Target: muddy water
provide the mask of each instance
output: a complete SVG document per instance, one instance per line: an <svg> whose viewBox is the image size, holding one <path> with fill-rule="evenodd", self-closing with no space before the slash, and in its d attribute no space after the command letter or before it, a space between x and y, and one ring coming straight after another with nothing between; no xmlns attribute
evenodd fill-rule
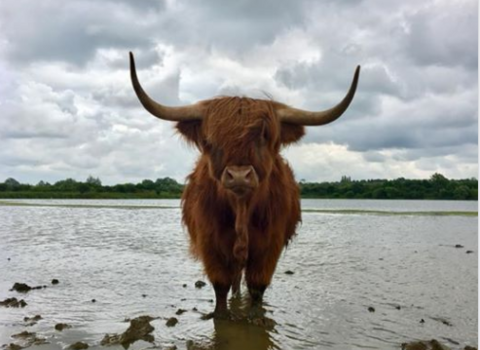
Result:
<svg viewBox="0 0 480 350"><path fill-rule="evenodd" d="M282 256L271 286L266 292L264 310L268 326L259 326L244 322L201 320L201 315L212 311L214 294L211 287L195 288L195 281L205 279L200 265L188 257L186 233L181 228L178 201L26 201L40 206L0 206L0 301L10 297L23 298L29 305L19 309L0 307L0 345L12 342L11 335L27 330L47 339L51 344L32 347L39 349L61 349L77 341L87 342L93 349L104 349L100 342L106 333L122 333L129 326L123 319L146 315L160 317L151 322L155 339L153 344L142 341L133 344L130 349L162 348L173 345L184 350L191 341L202 348L230 349L398 349L403 341L437 338L454 349L477 344L478 222L476 216L454 215L439 215L438 212L477 211L477 202L426 202L326 201L310 200L303 203L305 208L334 211L305 212L297 237ZM436 211L437 215L387 215L334 212L338 210L355 209L391 211ZM34 286L47 284L48 288L21 294L9 290L16 281ZM231 307L239 316L249 313L248 299L244 296L231 302ZM43 318L34 325L27 327L23 319L38 314ZM73 327L56 332L54 325L66 322ZM166 319L176 316L179 322L173 327L166 327ZM59 279L59 284L51 285L52 278ZM179 308L187 311L179 315L175 314ZM130 207L147 205L145 209ZM108 349L122 349L119 345Z"/></svg>

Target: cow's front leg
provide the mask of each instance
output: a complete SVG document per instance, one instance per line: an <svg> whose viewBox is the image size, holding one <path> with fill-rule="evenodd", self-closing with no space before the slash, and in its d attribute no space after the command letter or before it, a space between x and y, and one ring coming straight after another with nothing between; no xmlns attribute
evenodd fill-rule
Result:
<svg viewBox="0 0 480 350"><path fill-rule="evenodd" d="M204 255L205 273L212 284L215 292L216 302L215 308L213 316L216 318L223 318L228 317L227 300L228 293L232 285L234 272L232 264L222 260L217 254Z"/></svg>
<svg viewBox="0 0 480 350"><path fill-rule="evenodd" d="M270 244L269 249L255 249L255 246L251 247L249 254L249 257L246 268L245 277L252 303L252 307L261 304L265 290L270 284L279 258L282 250L282 245L277 243L278 244Z"/></svg>
<svg viewBox="0 0 480 350"><path fill-rule="evenodd" d="M229 284L228 286L221 283L213 283L216 299L216 303L214 313L214 317L218 319L226 318L228 317L227 300L227 296L230 288Z"/></svg>
<svg viewBox="0 0 480 350"><path fill-rule="evenodd" d="M261 304L262 302L264 293L267 287L267 285L258 285L254 286L250 286L249 289L249 293L251 298L252 306L256 306Z"/></svg>
<svg viewBox="0 0 480 350"><path fill-rule="evenodd" d="M264 311L262 308L263 295L270 282L270 278L266 276L259 277L257 273L255 273L250 270L247 276L247 283L248 289L250 296L251 302L251 306L249 310L248 317L253 320L260 319L263 317Z"/></svg>

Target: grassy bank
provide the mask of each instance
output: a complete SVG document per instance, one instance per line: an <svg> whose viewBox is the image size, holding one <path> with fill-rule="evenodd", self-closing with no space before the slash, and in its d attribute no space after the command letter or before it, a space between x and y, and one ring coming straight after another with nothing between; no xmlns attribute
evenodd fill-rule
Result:
<svg viewBox="0 0 480 350"><path fill-rule="evenodd" d="M12 191L10 192L0 192L0 199L178 199L181 197L181 193L173 193L163 192L157 193L154 191L149 191L129 193L113 192L88 192L84 193L80 192L42 192Z"/></svg>
<svg viewBox="0 0 480 350"><path fill-rule="evenodd" d="M307 213L330 214L357 215L388 215L397 216L401 215L426 216L467 216L474 217L478 216L478 211L392 211L345 209L302 209L302 212ZM48 203L34 203L0 200L0 206L42 207L75 208L125 209L132 210L157 209L178 209L180 206L156 205L114 205L92 204L74 204L64 203L60 204Z"/></svg>

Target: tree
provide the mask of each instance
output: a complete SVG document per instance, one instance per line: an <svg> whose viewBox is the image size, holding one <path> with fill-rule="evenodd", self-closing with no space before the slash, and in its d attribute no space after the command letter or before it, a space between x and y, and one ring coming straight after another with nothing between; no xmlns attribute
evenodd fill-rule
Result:
<svg viewBox="0 0 480 350"><path fill-rule="evenodd" d="M101 187L102 185L101 180L98 178L94 178L93 176L89 175L86 181L87 184L93 185Z"/></svg>
<svg viewBox="0 0 480 350"><path fill-rule="evenodd" d="M436 173L432 175L430 179L430 182L435 190L439 190L440 188L444 188L448 185L449 181L449 180L442 175L443 174Z"/></svg>
<svg viewBox="0 0 480 350"><path fill-rule="evenodd" d="M469 198L470 192L469 188L467 186L463 185L458 187L454 190L454 191L453 195L454 199L463 200L465 200Z"/></svg>
<svg viewBox="0 0 480 350"><path fill-rule="evenodd" d="M83 194L89 191L90 189L90 187L88 183L79 183L77 186L77 190L82 194Z"/></svg>
<svg viewBox="0 0 480 350"><path fill-rule="evenodd" d="M7 178L4 183L9 191L15 190L19 188L21 184L16 180L12 178Z"/></svg>
<svg viewBox="0 0 480 350"><path fill-rule="evenodd" d="M384 189L386 197L386 198L391 199L397 199L402 197L402 195L398 189L394 187L390 186L386 186Z"/></svg>
<svg viewBox="0 0 480 350"><path fill-rule="evenodd" d="M145 190L155 190L155 183L151 180L146 179L142 181L139 187Z"/></svg>
<svg viewBox="0 0 480 350"><path fill-rule="evenodd" d="M387 197L387 195L384 189L382 188L378 188L374 190L372 196L376 199L386 199Z"/></svg>
<svg viewBox="0 0 480 350"><path fill-rule="evenodd" d="M63 192L73 192L75 191L77 186L77 182L73 179L69 178L68 179L59 181L54 184L55 191L56 190Z"/></svg>
<svg viewBox="0 0 480 350"><path fill-rule="evenodd" d="M43 180L41 181L39 181L37 185L34 186L33 190L36 191L41 191L39 192L45 191L49 191L51 187L51 186L48 182L44 182Z"/></svg>

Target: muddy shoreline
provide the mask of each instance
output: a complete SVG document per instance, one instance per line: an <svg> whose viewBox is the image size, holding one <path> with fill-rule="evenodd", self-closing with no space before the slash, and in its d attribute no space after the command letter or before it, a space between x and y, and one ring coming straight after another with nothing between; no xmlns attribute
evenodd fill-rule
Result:
<svg viewBox="0 0 480 350"><path fill-rule="evenodd" d="M262 307L255 311L251 308L247 315L235 314L233 309L226 319L213 319L212 314L202 314L196 307L191 310L179 308L174 315L168 317L144 315L122 320L129 325L122 333L105 334L103 338L95 341L77 341L66 346L58 337L29 331L40 321L49 322L40 315L23 318L25 330L11 335L11 342L1 345L1 349L10 350L18 350L37 347L42 345L49 344L60 346L65 349L80 350L99 347L107 349L113 346L120 346L127 350L135 343L139 342L150 343L149 349L164 349L173 350L180 349L175 345L167 346L156 343L155 337L152 333L156 328L150 323L156 320L157 327L174 327L180 322L183 314L191 312L198 314L198 322L212 322L225 325L247 325L261 328L267 333L275 330L276 322L271 318L267 316L265 311ZM451 339L448 344L435 339L427 340L412 340L399 344L397 348L403 350L477 350L477 348L469 345L463 346ZM20 295L25 295L34 291L47 288L47 286L31 287L25 283L16 282L9 291ZM202 344L191 340L186 340L184 349L191 350L213 350L218 348L215 343ZM0 302L0 307L11 308L24 308L28 305L22 298L19 302L16 297L11 297ZM52 329L59 333L72 329L72 325L65 323L54 324L52 320ZM455 327L446 318L430 318L426 317L429 321L438 322L450 327ZM199 280L192 285L196 290L208 285L203 281ZM371 305L365 312L375 313L376 309ZM51 286L59 285L58 279L52 279ZM294 275L293 271L287 270L285 274ZM418 323L426 323L423 317ZM402 310L398 304L395 309ZM187 288L185 284L178 288Z"/></svg>

